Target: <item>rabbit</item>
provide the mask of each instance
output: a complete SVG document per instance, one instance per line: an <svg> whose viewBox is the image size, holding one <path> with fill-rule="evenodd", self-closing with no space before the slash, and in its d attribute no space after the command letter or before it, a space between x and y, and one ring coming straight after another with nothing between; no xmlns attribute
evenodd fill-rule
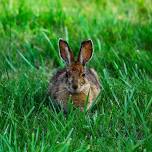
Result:
<svg viewBox="0 0 152 152"><path fill-rule="evenodd" d="M54 75L50 81L48 89L48 95L59 105L67 112L68 99L71 98L75 107L79 107L81 112L86 104L87 110L89 110L93 102L99 94L100 92L100 84L98 76L95 70L91 68L91 69L86 67L86 63L91 59L93 52L93 45L92 40L87 40L82 42L81 45L77 60L74 59L74 56L67 42L68 41L62 40L64 39L59 39L59 51L60 57L64 60L66 64L65 68L58 70L55 75Z"/></svg>

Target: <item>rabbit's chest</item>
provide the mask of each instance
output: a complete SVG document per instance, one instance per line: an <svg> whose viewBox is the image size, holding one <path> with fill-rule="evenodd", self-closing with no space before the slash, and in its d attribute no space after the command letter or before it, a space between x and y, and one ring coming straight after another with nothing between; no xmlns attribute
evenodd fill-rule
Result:
<svg viewBox="0 0 152 152"><path fill-rule="evenodd" d="M87 97L85 93L81 92L80 93L74 94L71 95L72 100L74 105L77 107L84 107L86 100L87 102Z"/></svg>

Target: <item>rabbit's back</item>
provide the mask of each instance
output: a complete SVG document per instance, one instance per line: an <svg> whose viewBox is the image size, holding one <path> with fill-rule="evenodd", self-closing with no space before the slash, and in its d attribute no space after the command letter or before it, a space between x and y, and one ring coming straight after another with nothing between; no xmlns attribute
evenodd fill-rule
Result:
<svg viewBox="0 0 152 152"><path fill-rule="evenodd" d="M90 84L89 99L87 107L89 109L92 104L98 95L99 95L100 91L100 84L98 76L96 72L93 68L89 69L86 70L88 82Z"/></svg>
<svg viewBox="0 0 152 152"><path fill-rule="evenodd" d="M66 81L65 79L66 69L61 69L57 71L51 79L49 85L48 91L48 95L52 97L54 101L55 100L58 104L62 105L60 104L65 104L62 102L66 102L66 101L68 98L69 94L66 88Z"/></svg>
<svg viewBox="0 0 152 152"><path fill-rule="evenodd" d="M87 78L91 84L95 85L97 89L100 89L100 84L98 76L96 72L93 68L87 68L86 70L86 74Z"/></svg>

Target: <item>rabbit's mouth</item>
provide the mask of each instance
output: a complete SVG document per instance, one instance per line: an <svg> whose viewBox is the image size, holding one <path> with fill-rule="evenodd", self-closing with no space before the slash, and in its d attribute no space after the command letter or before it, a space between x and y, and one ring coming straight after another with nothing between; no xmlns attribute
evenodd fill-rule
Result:
<svg viewBox="0 0 152 152"><path fill-rule="evenodd" d="M81 90L79 89L74 89L76 90L72 89L67 91L71 92L69 93L72 94L76 94L81 92Z"/></svg>
<svg viewBox="0 0 152 152"><path fill-rule="evenodd" d="M68 87L67 89L70 94L77 94L81 92L83 90L80 88L75 89L71 88L69 89Z"/></svg>

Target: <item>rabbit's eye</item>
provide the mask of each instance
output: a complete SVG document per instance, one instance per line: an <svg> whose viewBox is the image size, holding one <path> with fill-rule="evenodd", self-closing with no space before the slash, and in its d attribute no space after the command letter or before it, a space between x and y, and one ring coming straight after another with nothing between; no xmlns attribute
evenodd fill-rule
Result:
<svg viewBox="0 0 152 152"><path fill-rule="evenodd" d="M84 74L83 72L82 77L85 77L85 73Z"/></svg>

